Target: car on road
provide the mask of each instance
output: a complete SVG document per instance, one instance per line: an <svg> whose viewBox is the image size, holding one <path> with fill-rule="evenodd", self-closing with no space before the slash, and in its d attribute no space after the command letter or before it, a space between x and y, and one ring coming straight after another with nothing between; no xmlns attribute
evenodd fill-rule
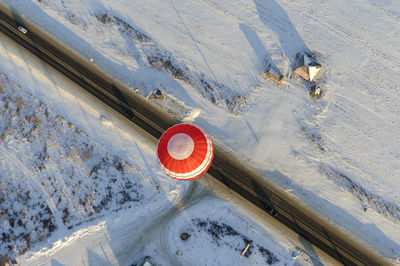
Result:
<svg viewBox="0 0 400 266"><path fill-rule="evenodd" d="M274 208L272 208L267 211L273 216L277 216L278 213L276 209Z"/></svg>
<svg viewBox="0 0 400 266"><path fill-rule="evenodd" d="M27 29L20 25L19 27L18 25L18 30L24 34L28 33L27 32Z"/></svg>

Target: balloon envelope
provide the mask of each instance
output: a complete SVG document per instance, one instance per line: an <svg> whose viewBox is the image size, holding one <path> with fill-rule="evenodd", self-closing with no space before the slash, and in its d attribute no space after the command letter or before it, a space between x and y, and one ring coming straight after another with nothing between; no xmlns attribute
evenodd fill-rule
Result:
<svg viewBox="0 0 400 266"><path fill-rule="evenodd" d="M169 175L174 178L181 180L192 180L198 178L206 172L212 163L214 152L213 143L210 136L202 129L192 124L177 124L166 130L159 140L157 150L157 157L162 169Z"/></svg>

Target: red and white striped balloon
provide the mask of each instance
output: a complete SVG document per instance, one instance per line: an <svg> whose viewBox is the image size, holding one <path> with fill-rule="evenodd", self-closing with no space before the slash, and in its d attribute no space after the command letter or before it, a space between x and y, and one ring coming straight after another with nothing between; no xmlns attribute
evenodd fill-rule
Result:
<svg viewBox="0 0 400 266"><path fill-rule="evenodd" d="M211 165L214 155L213 143L210 136L202 129L192 124L179 124L171 127L163 134L159 140L157 150L157 157L162 169L170 176L176 179L183 180L192 180L197 178L204 174Z"/></svg>

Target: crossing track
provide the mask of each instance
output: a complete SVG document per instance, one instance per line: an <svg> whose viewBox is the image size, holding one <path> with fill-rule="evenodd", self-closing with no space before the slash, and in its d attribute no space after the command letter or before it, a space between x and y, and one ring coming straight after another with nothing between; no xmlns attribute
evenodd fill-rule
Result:
<svg viewBox="0 0 400 266"><path fill-rule="evenodd" d="M269 180L268 176L263 176L241 163L219 145L216 142L214 162L207 173L213 177L287 226L332 256L345 265L390 265L390 261L353 235L316 212ZM115 79L92 63L88 59L77 53L39 27L21 14L17 14L4 4L0 3L0 30L6 35L51 66L118 112L130 121L143 129L157 140L168 127L180 122L162 110L157 106L147 101L142 97L135 94L132 89ZM28 31L24 33L17 28L21 25Z"/></svg>

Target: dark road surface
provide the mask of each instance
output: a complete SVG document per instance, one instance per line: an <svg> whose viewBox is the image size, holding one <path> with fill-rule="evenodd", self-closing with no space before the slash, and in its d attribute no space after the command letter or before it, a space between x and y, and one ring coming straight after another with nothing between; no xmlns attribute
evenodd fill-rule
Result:
<svg viewBox="0 0 400 266"><path fill-rule="evenodd" d="M331 223L324 217L303 204L265 177L241 163L219 146L215 144L215 155L213 163L208 172L212 176L254 204L332 256L345 265L390 265L390 261L343 229ZM179 122L166 113L157 106L148 102L142 97L137 95L129 88L100 69L85 58L64 45L53 37L49 35L20 14L13 13L5 4L0 4L0 30L9 37L86 90L92 94L153 136L157 140L167 128ZM17 28L21 25L26 29L26 34Z"/></svg>

